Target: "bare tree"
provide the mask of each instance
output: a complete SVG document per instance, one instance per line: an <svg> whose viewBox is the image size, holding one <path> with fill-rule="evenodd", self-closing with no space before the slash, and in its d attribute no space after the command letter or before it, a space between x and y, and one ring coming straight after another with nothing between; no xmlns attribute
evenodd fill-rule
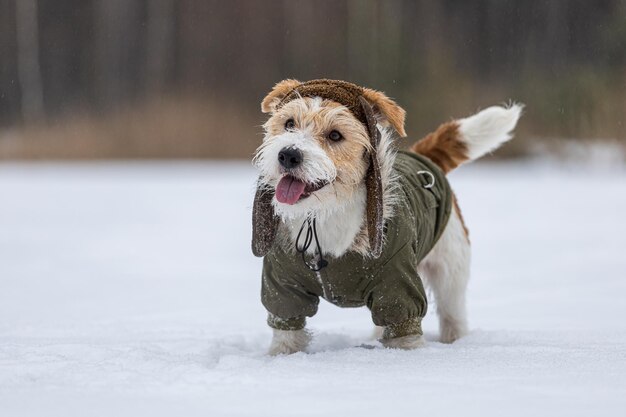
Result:
<svg viewBox="0 0 626 417"><path fill-rule="evenodd" d="M375 81L375 76L378 65L378 47L379 23L377 10L378 6L378 1L374 0L347 0L347 24L348 54L350 66L350 73L356 79L372 85Z"/></svg>
<svg viewBox="0 0 626 417"><path fill-rule="evenodd" d="M175 21L175 4L174 0L148 0L147 21L147 75L146 73L148 91L157 92L163 89L174 58L173 54Z"/></svg>
<svg viewBox="0 0 626 417"><path fill-rule="evenodd" d="M99 102L106 107L115 105L132 95L132 91L136 89L133 76L139 70L137 64L141 61L137 57L137 33L139 26L139 11L141 2L137 0L96 0L95 5L95 84Z"/></svg>
<svg viewBox="0 0 626 417"><path fill-rule="evenodd" d="M41 119L44 113L43 90L39 57L39 33L37 0L15 0L15 6L16 16L17 62L18 76L21 93L21 111L23 120L27 123L34 122Z"/></svg>

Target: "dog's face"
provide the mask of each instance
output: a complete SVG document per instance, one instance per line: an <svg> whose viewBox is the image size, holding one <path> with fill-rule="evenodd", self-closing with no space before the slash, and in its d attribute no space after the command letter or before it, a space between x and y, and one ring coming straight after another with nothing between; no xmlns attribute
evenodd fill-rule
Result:
<svg viewBox="0 0 626 417"><path fill-rule="evenodd" d="M276 107L281 99L300 83L294 80L286 80L276 85L263 101L262 110L271 116L264 125L265 137L254 158L254 163L259 170L262 183L275 190L274 206L277 214L284 218L291 218L311 214L318 216L340 210L348 202L362 195L364 178L368 168L371 149L370 139L364 125L344 106L331 100L324 100L318 97L304 97L287 102L284 106ZM378 120L383 125L392 125L403 135L404 111L382 93L368 89L367 100L371 102Z"/></svg>

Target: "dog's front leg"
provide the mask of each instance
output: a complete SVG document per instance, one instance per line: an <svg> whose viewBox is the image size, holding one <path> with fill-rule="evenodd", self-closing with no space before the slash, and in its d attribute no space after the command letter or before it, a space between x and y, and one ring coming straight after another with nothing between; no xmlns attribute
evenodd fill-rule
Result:
<svg viewBox="0 0 626 417"><path fill-rule="evenodd" d="M311 340L311 335L309 331L305 329L295 330L287 330L273 329L273 335L268 354L274 356L284 354L290 354L305 351Z"/></svg>
<svg viewBox="0 0 626 417"><path fill-rule="evenodd" d="M410 319L396 325L385 326L380 340L383 345L387 348L403 349L408 350L418 348L425 345L425 341L422 334L421 325L421 319L416 318L414 319Z"/></svg>
<svg viewBox="0 0 626 417"><path fill-rule="evenodd" d="M273 356L283 354L290 354L305 351L312 339L311 334L305 327L306 321L305 317L295 317L288 319L281 318L269 312L267 321L268 325L273 329L273 335L268 354Z"/></svg>
<svg viewBox="0 0 626 417"><path fill-rule="evenodd" d="M374 323L378 326L382 326L382 334L379 333L380 341L385 348L406 349L415 349L425 345L421 324L422 318L427 310L427 304L426 295L422 283L414 268L410 267L412 260L410 256L400 253L395 263L388 261L380 275L381 281L372 290L368 297L367 305L371 312Z"/></svg>
<svg viewBox="0 0 626 417"><path fill-rule="evenodd" d="M410 335L387 339L380 339L383 346L387 348L396 349L411 350L425 346L425 341L422 335L416 335Z"/></svg>
<svg viewBox="0 0 626 417"><path fill-rule="evenodd" d="M375 335L385 348L402 349L407 350L419 348L425 345L421 323L427 307L425 292L418 278L412 280L410 274L396 274L390 273L382 277L391 277L395 285L399 281L398 277L408 277L404 286L396 286L383 281L380 285L374 288L368 298L368 305L376 328Z"/></svg>

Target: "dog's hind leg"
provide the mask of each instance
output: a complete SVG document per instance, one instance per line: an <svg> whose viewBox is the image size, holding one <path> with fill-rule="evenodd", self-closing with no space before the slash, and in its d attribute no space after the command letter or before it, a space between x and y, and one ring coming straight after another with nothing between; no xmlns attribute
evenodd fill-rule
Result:
<svg viewBox="0 0 626 417"><path fill-rule="evenodd" d="M467 333L466 301L466 291L469 278L470 260L470 245L466 230L458 207L455 203L447 226L439 240L433 249L419 265L418 270L425 282L426 286L430 289L434 296L440 326L440 341L444 343L451 343Z"/></svg>

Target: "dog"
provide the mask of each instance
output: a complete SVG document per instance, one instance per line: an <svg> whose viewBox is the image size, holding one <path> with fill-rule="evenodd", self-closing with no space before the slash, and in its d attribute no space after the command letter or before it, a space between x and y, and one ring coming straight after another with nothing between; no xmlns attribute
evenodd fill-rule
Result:
<svg viewBox="0 0 626 417"><path fill-rule="evenodd" d="M268 312L267 322L274 331L269 353L275 355L305 351L312 336L306 328L306 318L316 313L320 297L341 307L369 307L383 347L412 350L425 344L420 323L427 310L426 286L435 297L441 342L450 344L467 333L466 290L470 273L470 244L468 232L455 197L445 175L460 165L479 158L509 140L523 109L523 105L493 106L469 117L448 122L413 145L409 151L398 151L394 145L395 136L405 137L405 110L382 92L343 81L323 79L304 82L288 79L278 83L261 102L261 111L270 115L264 126L265 136L252 161L259 173L253 211L252 253L263 258L262 301Z"/></svg>

